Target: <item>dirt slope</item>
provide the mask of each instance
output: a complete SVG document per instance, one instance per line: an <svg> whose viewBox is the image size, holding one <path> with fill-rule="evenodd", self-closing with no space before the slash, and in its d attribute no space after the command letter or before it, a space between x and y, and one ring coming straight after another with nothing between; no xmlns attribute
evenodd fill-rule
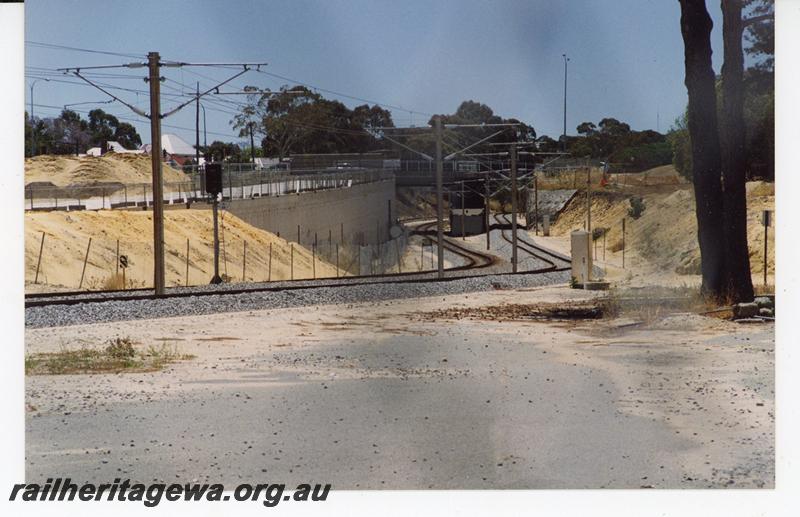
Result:
<svg viewBox="0 0 800 517"><path fill-rule="evenodd" d="M643 198L646 207L640 218L632 219L628 214L630 196L621 191L593 193L592 208L592 226L608 228L606 239L606 252L609 263L621 263L622 233L621 219L626 218L626 265L633 275L675 276L680 275L698 275L700 271L700 255L696 235L697 231L693 189L688 185L677 185L671 191L656 187L648 194L646 189L637 189L638 195ZM750 251L751 272L760 280L763 271L764 229L760 220L762 209L774 210L774 185L762 182L750 182L747 186L748 208L748 236ZM583 229L586 215L586 203L585 192L581 192L570 203L550 230L555 235L568 235L573 229ZM768 262L770 276L774 271L774 228L770 228ZM598 239L598 255L602 258L602 239Z"/></svg>
<svg viewBox="0 0 800 517"><path fill-rule="evenodd" d="M119 154L111 152L101 157L86 156L82 157L59 155L42 155L27 159L25 163L25 183L38 182L50 182L57 186L78 185L91 184L101 182L112 182L128 184L150 183L152 179L151 162L149 155L137 154ZM188 177L182 172L163 163L163 175L165 183L187 181Z"/></svg>
<svg viewBox="0 0 800 517"><path fill-rule="evenodd" d="M130 264L125 276L129 287L152 286L153 257L152 252L152 212L120 211L55 212L25 213L25 246L26 284L30 291L42 291L43 286L33 286L42 232L46 232L39 279L47 287L78 288L84 257L90 236L92 241L83 287L97 289L114 287L111 280L116 270L116 238L120 243L120 253L128 256ZM189 284L206 284L213 274L213 222L211 210L194 210L169 210L165 212L166 268L167 285L184 285L187 237L190 242ZM221 248L220 269L235 281L242 281L243 244L247 240L246 280L266 280L268 275L269 247L272 242L272 280L288 279L290 275L290 243L270 233L253 227L226 212L222 222L221 236L224 240L224 255ZM294 278L308 278L312 276L311 251L294 244ZM336 268L317 257L315 274L319 277L336 275Z"/></svg>

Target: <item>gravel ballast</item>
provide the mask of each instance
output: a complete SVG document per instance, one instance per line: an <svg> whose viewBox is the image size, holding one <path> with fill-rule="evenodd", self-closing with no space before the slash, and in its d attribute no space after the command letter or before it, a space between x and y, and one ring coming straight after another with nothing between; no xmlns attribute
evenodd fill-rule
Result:
<svg viewBox="0 0 800 517"><path fill-rule="evenodd" d="M497 289L509 289L550 285L568 282L570 273L566 271L538 274L500 275L489 275L440 281L426 281L403 283L351 284L334 287L317 287L300 290L257 292L223 295L210 295L148 300L113 301L97 303L32 307L26 309L26 327L35 328L181 316L319 305L365 303L396 299L456 294Z"/></svg>

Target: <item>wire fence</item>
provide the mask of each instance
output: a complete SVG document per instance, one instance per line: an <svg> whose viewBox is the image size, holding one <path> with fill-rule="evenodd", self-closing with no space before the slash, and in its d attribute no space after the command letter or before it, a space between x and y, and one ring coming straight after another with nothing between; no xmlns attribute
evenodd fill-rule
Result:
<svg viewBox="0 0 800 517"><path fill-rule="evenodd" d="M259 239L241 232L222 217L220 221L220 241L219 272L225 283L263 282L379 275L403 272L403 260L409 241L409 233L405 230L396 238L376 244L363 244L364 235L353 234L346 241L334 240L332 232L325 238L299 244L281 239ZM103 290L149 288L153 286L153 259L152 244L145 239L119 238L101 230L90 234L70 235L40 232L28 234L26 240L26 284L39 285L32 290L40 291L55 287L82 290ZM167 285L172 287L203 285L210 283L214 269L213 239L194 236L187 237L167 231L165 243Z"/></svg>
<svg viewBox="0 0 800 517"><path fill-rule="evenodd" d="M223 172L223 200L246 199L332 189L346 188L355 185L382 181L392 177L391 173L379 169L337 172L333 173L309 172L302 174L262 170L239 172L232 167ZM148 208L152 206L153 200L152 184L99 183L95 184L62 186L32 183L25 187L25 210L84 210ZM165 205L188 204L208 198L205 192L205 173L202 171L191 176L186 182L165 182L163 188Z"/></svg>

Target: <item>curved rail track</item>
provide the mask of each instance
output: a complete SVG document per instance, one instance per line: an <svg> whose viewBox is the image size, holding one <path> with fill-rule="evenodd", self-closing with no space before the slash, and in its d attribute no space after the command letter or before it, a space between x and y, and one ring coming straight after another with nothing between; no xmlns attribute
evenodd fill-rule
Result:
<svg viewBox="0 0 800 517"><path fill-rule="evenodd" d="M164 295L155 295L152 289L145 288L121 290L57 292L29 294L25 295L25 308L34 307L99 303L115 301L129 301L259 293L305 290L309 289L345 287L351 285L397 284L412 283L423 281L446 281L479 276L461 273L488 268L497 264L499 260L496 256L471 249L445 237L444 249L464 259L464 264L444 269L447 276L441 279L436 277L436 270L429 270L388 274L315 279L280 280L266 285L263 283L253 283L244 287L231 287L231 283L214 286L173 287ZM548 267L516 273L517 274L537 274L569 269L562 264L569 264L569 259L522 239L518 239L518 245L522 250L547 263ZM435 221L418 225L412 233L428 239L432 244L436 243ZM508 220L495 216L498 222L509 225ZM505 240L511 242L511 238L506 236L501 225L501 232ZM510 275L515 273L493 273L500 275Z"/></svg>
<svg viewBox="0 0 800 517"><path fill-rule="evenodd" d="M517 234L517 247L524 252L547 264L547 267L526 272L530 273L566 270L571 268L571 260L565 256L542 247ZM495 214L494 218L501 225L496 228L500 228L501 237L508 243L513 244L513 236L506 235L506 227L512 225L506 214Z"/></svg>
<svg viewBox="0 0 800 517"><path fill-rule="evenodd" d="M423 281L444 281L478 275L451 274L476 269L488 268L496 263L496 257L470 249L446 239L443 248L464 258L465 264L444 269L448 276L442 279L435 278L436 270L430 270L374 275L350 276L335 278L286 280L276 281L269 286L262 283L251 284L246 287L230 287L231 283L218 286L173 287L163 295L155 295L152 289L146 288L124 290L80 291L25 294L25 308L34 307L91 303L99 303L111 301L127 301L172 298L183 298L196 296L229 295L265 292L296 291L308 289L342 287L357 283L360 285L409 283ZM435 243L435 222L419 225L413 233L424 236Z"/></svg>

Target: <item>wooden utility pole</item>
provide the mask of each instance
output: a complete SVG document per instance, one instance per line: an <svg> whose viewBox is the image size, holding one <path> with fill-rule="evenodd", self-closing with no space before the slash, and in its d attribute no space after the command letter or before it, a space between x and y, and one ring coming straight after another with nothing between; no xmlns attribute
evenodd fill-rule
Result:
<svg viewBox="0 0 800 517"><path fill-rule="evenodd" d="M253 126L254 122L249 122L248 126L251 146L251 160L254 166L255 166L255 149L254 145Z"/></svg>
<svg viewBox="0 0 800 517"><path fill-rule="evenodd" d="M512 272L516 273L518 269L517 242L517 214L518 210L517 195L517 148L515 143L512 143L510 148L511 168L511 198L512 208L511 206L512 218L511 222L512 228Z"/></svg>
<svg viewBox="0 0 800 517"><path fill-rule="evenodd" d="M199 136L199 122L200 106L199 99L200 95L199 86L199 82L197 82L196 91L196 97L197 95L196 104L196 129L195 162L196 172L199 172L199 145L200 141Z"/></svg>
<svg viewBox="0 0 800 517"><path fill-rule="evenodd" d="M154 289L156 295L163 295L165 291L164 231L163 224L163 192L161 150L162 149L161 138L160 87L160 57L158 52L152 52L148 53L150 98L151 139L151 151L153 199L154 251Z"/></svg>
<svg viewBox="0 0 800 517"><path fill-rule="evenodd" d="M435 125L436 149L435 157L436 165L436 185L437 207L437 247L438 245L437 256L438 262L437 267L439 280L444 277L443 265L444 261L443 232L443 172L442 149L442 133L441 116L436 116L434 121Z"/></svg>

